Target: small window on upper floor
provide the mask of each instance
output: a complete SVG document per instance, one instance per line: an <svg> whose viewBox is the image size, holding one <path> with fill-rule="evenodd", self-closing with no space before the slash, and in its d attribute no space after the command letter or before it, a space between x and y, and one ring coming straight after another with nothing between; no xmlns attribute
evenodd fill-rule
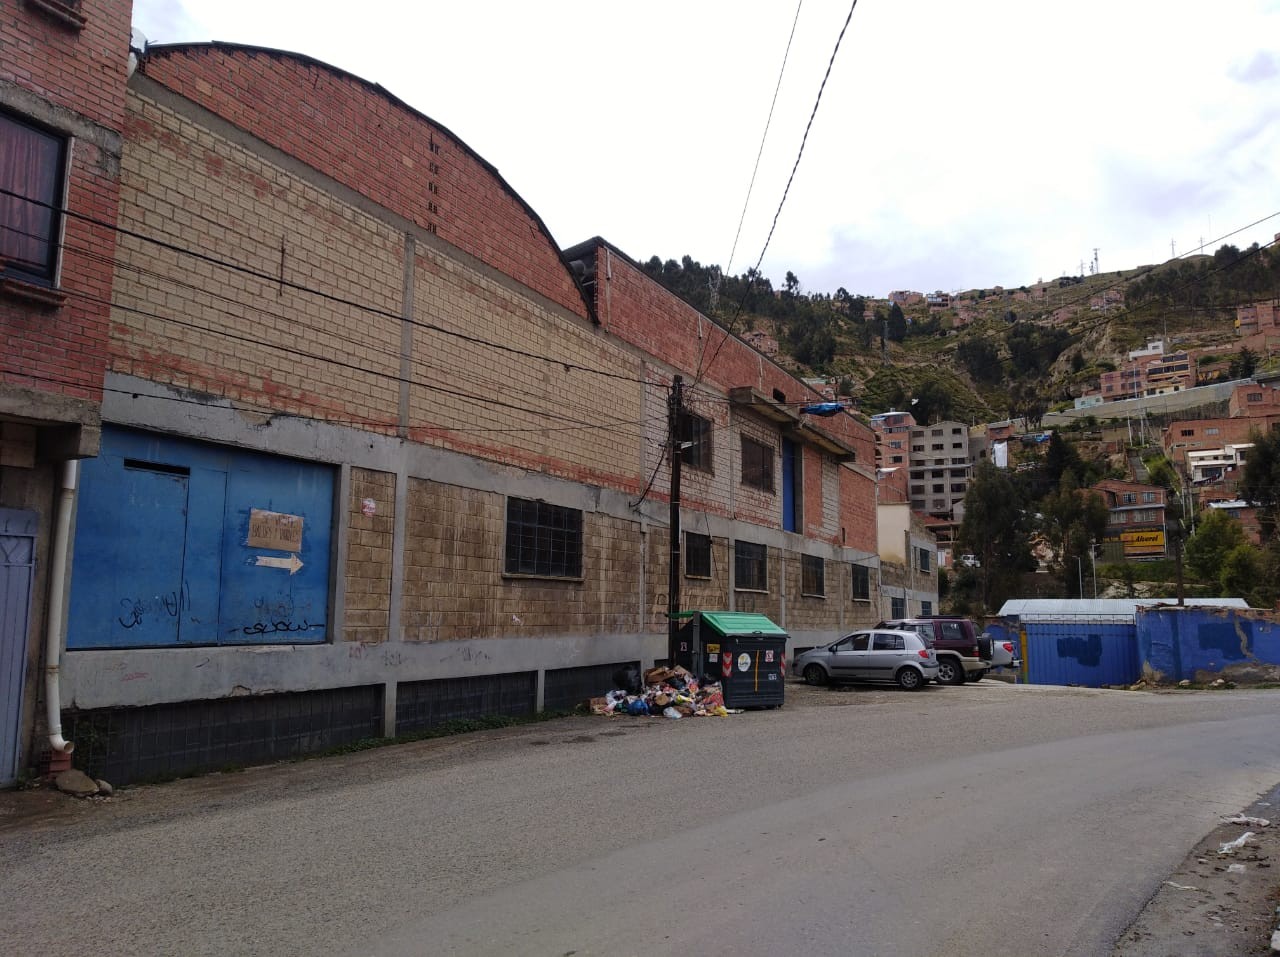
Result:
<svg viewBox="0 0 1280 957"><path fill-rule="evenodd" d="M53 288L56 282L61 221L59 210L62 201L66 159L66 139L6 113L0 113L0 253L4 277Z"/></svg>
<svg viewBox="0 0 1280 957"><path fill-rule="evenodd" d="M681 442L681 458L684 464L693 469L706 472L712 472L712 423L707 419L689 412L682 412L680 416L677 439Z"/></svg>
<svg viewBox="0 0 1280 957"><path fill-rule="evenodd" d="M774 449L743 435L741 441L741 484L772 493L776 490L773 471Z"/></svg>

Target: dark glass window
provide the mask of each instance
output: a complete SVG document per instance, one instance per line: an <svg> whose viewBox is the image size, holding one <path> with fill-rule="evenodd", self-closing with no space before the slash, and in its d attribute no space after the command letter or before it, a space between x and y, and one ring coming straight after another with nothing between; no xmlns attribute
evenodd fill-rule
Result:
<svg viewBox="0 0 1280 957"><path fill-rule="evenodd" d="M814 596L825 596L825 562L820 556L802 555L802 594Z"/></svg>
<svg viewBox="0 0 1280 957"><path fill-rule="evenodd" d="M734 582L736 589L758 591L767 591L767 549L765 545L741 541L736 541L735 546Z"/></svg>
<svg viewBox="0 0 1280 957"><path fill-rule="evenodd" d="M868 566L856 565L851 565L852 573L852 586L851 595L853 600L870 600L870 576Z"/></svg>
<svg viewBox="0 0 1280 957"><path fill-rule="evenodd" d="M906 607L905 598L899 597L891 597L891 618L898 618L905 617Z"/></svg>
<svg viewBox="0 0 1280 957"><path fill-rule="evenodd" d="M678 441L683 444L691 443L681 449L682 462L690 468L706 472L712 472L712 422L693 413L681 412L678 429Z"/></svg>
<svg viewBox="0 0 1280 957"><path fill-rule="evenodd" d="M507 504L505 572L512 575L530 575L567 578L582 578L583 513L577 509L567 508L529 500L509 498Z"/></svg>
<svg viewBox="0 0 1280 957"><path fill-rule="evenodd" d="M62 138L0 112L0 255L5 276L52 286L56 273L60 217L56 209L61 203L65 162L65 142Z"/></svg>
<svg viewBox="0 0 1280 957"><path fill-rule="evenodd" d="M771 493L775 491L773 462L775 450L743 435L741 442L742 458L741 483Z"/></svg>
<svg viewBox="0 0 1280 957"><path fill-rule="evenodd" d="M711 536L688 532L685 536L685 548L684 563L686 576L693 577L710 578L712 574L711 557Z"/></svg>

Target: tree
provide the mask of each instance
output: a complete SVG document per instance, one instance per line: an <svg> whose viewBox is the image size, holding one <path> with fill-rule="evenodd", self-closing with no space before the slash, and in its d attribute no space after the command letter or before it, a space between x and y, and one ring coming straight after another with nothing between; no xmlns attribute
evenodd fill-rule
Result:
<svg viewBox="0 0 1280 957"><path fill-rule="evenodd" d="M1007 471L996 467L989 461L983 461L978 466L964 501L964 514L958 538L980 561L981 600L984 610L995 611L1009 598L1020 592L1019 581L1021 573L1037 567L1031 552L1024 503L1017 487Z"/></svg>
<svg viewBox="0 0 1280 957"><path fill-rule="evenodd" d="M906 338L907 328L906 317L898 303L894 302L890 307L887 320L887 333L889 340L900 343Z"/></svg>
<svg viewBox="0 0 1280 957"><path fill-rule="evenodd" d="M1259 357L1248 346L1244 346L1235 358L1231 360L1228 369L1228 375L1230 379L1239 379L1252 377L1257 367Z"/></svg>
<svg viewBox="0 0 1280 957"><path fill-rule="evenodd" d="M1074 474L1070 471L1063 473L1058 489L1044 498L1040 504L1042 530L1056 550L1056 565L1068 595L1078 592L1082 582L1082 569L1093 560L1093 544L1102 540L1108 523L1109 513L1102 496L1089 490L1079 488Z"/></svg>
<svg viewBox="0 0 1280 957"><path fill-rule="evenodd" d="M1227 554L1247 541L1239 522L1221 510L1212 509L1201 517L1194 535L1187 543L1185 554L1187 565L1201 581L1217 581L1219 572L1222 568Z"/></svg>
<svg viewBox="0 0 1280 957"><path fill-rule="evenodd" d="M1218 581L1224 593L1224 597L1242 597L1251 598L1262 577L1263 567L1263 559L1258 549L1250 543L1242 542L1225 554L1218 576Z"/></svg>
<svg viewBox="0 0 1280 957"><path fill-rule="evenodd" d="M998 353L994 345L986 339L972 338L962 342L957 349L957 357L976 382L990 384L998 382L1002 376L1002 370Z"/></svg>
<svg viewBox="0 0 1280 957"><path fill-rule="evenodd" d="M1239 487L1240 496L1258 509L1260 536L1265 546L1274 537L1280 513L1280 432L1273 430L1267 433L1252 432L1250 438L1254 446L1246 452L1244 475Z"/></svg>

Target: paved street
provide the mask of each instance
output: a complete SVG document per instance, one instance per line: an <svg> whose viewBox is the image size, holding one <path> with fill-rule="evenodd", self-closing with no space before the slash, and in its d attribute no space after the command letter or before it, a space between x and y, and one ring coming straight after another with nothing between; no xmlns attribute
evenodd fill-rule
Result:
<svg viewBox="0 0 1280 957"><path fill-rule="evenodd" d="M1103 954L1193 845L1225 815L1236 813L1280 780L1279 692L1160 694L1018 687L989 682L962 688L833 691L790 685L785 709L717 719L580 718L126 791L107 803L55 801L53 814L19 821L20 795L0 795L0 951L56 954L747 954L968 955Z"/></svg>

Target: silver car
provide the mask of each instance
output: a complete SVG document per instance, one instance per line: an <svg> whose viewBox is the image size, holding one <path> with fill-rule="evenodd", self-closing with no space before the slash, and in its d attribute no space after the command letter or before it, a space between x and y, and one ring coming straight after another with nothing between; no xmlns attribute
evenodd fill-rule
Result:
<svg viewBox="0 0 1280 957"><path fill-rule="evenodd" d="M815 685L852 681L893 681L906 690L919 690L938 677L939 664L933 649L916 631L886 629L870 629L853 633L829 645L804 652L795 659L793 668L807 683Z"/></svg>

